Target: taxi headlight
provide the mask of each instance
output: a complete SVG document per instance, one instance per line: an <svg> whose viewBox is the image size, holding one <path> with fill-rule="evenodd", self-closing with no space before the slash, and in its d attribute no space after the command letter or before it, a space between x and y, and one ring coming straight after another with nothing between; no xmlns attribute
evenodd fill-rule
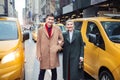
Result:
<svg viewBox="0 0 120 80"><path fill-rule="evenodd" d="M3 57L1 61L2 64L5 63L15 60L17 56L18 58L19 54L17 51L13 51L15 52L12 52Z"/></svg>

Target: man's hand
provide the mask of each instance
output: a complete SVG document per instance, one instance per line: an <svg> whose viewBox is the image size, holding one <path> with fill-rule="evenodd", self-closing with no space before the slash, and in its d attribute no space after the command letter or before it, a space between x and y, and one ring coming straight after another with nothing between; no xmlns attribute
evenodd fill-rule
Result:
<svg viewBox="0 0 120 80"><path fill-rule="evenodd" d="M38 57L37 55L37 60L40 61L41 61L41 57Z"/></svg>
<svg viewBox="0 0 120 80"><path fill-rule="evenodd" d="M63 42L59 40L58 43L59 44L61 44Z"/></svg>

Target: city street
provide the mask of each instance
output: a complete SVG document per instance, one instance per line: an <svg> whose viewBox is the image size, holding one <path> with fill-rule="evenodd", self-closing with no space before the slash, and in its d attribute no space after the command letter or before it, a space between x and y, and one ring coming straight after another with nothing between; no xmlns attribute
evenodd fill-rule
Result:
<svg viewBox="0 0 120 80"><path fill-rule="evenodd" d="M36 58L36 43L34 43L34 40L33 42L32 37L30 33L30 39L25 42L25 60L26 58L25 62L26 60L25 67L25 80L37 80L38 79L39 69L39 63ZM63 80L62 71L62 54L59 54L60 65L61 66L57 68L58 78L58 80ZM45 80L51 80L51 71L49 70L47 70L45 76ZM91 78L86 74L85 77L86 75L85 79L86 78L85 80L94 80Z"/></svg>
<svg viewBox="0 0 120 80"><path fill-rule="evenodd" d="M0 80L38 80L40 69L52 67L53 69L58 63L58 58L56 58L56 52L59 56L60 66L52 71L48 69L45 73L44 80L51 80L51 77L56 78L56 70L57 68L57 80L63 80L63 74L71 78L77 80L79 76L83 73L79 74L80 69L84 74L84 79L79 79L82 80L120 80L120 60L119 62L120 56L120 17L120 0L0 0ZM42 57L39 58L41 61L37 60L36 53L36 47L38 48L38 53L40 50ZM63 49L63 53L58 53L62 48L62 42L64 42ZM38 42L38 46L36 46L37 38L39 35ZM65 61L64 67L64 69L62 65ZM43 77L41 74L39 78ZM41 71L44 75L44 69L43 72ZM55 74L55 76L51 76ZM63 38L62 36L63 33ZM40 40L40 45L39 43Z"/></svg>

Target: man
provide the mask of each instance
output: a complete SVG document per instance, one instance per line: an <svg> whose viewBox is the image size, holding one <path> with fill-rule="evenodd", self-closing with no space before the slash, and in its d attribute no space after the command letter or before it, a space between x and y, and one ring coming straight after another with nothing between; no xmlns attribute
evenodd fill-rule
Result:
<svg viewBox="0 0 120 80"><path fill-rule="evenodd" d="M66 31L63 35L64 39L63 52L63 76L64 80L83 80L83 72L82 68L79 68L79 63L82 63L83 62L84 50L84 46L82 38L80 31L74 30L74 22L70 20L66 21L66 23L67 33Z"/></svg>
<svg viewBox="0 0 120 80"><path fill-rule="evenodd" d="M53 25L54 21L54 15L52 14L48 14L46 17L45 22L46 20L44 27L41 27L38 32L37 43L37 58L40 62L40 67L39 80L44 80L44 77L46 69L50 69L52 73L52 77L51 80L57 80L57 72L56 67L60 66L59 65L58 50L59 52L62 48L63 42L63 38L61 30L60 31L59 27Z"/></svg>

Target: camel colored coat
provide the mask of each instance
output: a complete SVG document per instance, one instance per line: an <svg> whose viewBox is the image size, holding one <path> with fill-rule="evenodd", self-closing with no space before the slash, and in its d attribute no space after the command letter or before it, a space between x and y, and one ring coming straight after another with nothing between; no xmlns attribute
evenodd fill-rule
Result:
<svg viewBox="0 0 120 80"><path fill-rule="evenodd" d="M40 63L40 69L51 69L55 68L59 66L59 62L58 51L62 49L63 42L63 38L61 30L58 28L60 27L54 26L53 25L51 35L50 39L47 31L45 27L40 28L38 32L37 43L37 56L41 58Z"/></svg>

